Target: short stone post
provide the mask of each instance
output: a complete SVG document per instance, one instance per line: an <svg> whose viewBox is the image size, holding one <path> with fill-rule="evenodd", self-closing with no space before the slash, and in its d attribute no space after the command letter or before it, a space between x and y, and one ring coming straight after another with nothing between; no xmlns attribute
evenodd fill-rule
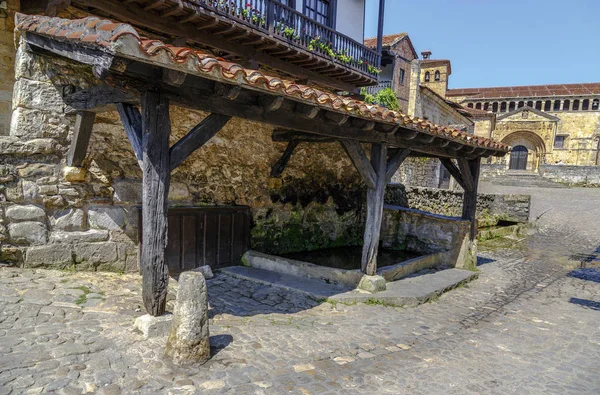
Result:
<svg viewBox="0 0 600 395"><path fill-rule="evenodd" d="M167 341L165 355L177 365L187 365L195 363L205 363L210 357L209 327L208 318L208 293L205 279L201 272L185 272L180 275L176 302L170 334Z"/></svg>

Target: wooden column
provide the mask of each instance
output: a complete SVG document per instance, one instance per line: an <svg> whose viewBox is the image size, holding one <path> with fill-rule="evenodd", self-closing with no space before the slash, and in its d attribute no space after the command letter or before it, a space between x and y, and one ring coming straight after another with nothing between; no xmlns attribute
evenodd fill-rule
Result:
<svg viewBox="0 0 600 395"><path fill-rule="evenodd" d="M475 240L477 232L476 207L477 201L477 192L480 168L481 159L480 157L470 160L459 158L458 162L464 183L464 196L462 218L470 221L471 223L470 239Z"/></svg>
<svg viewBox="0 0 600 395"><path fill-rule="evenodd" d="M165 259L165 250L167 242L167 203L170 179L169 138L171 129L169 111L169 102L164 94L148 91L141 94L142 122L142 147L143 161L142 165L143 177L142 216L143 225L142 244L140 262L143 278L142 298L147 312L154 316L162 315L165 311L168 280L168 269Z"/></svg>
<svg viewBox="0 0 600 395"><path fill-rule="evenodd" d="M377 259L383 211L385 187L387 183L386 165L387 153L387 145L374 143L371 150L371 165L375 173L375 187L368 187L367 194L367 215L365 229L361 268L362 272L368 275L375 275L377 268Z"/></svg>
<svg viewBox="0 0 600 395"><path fill-rule="evenodd" d="M96 113L84 111L81 111L76 114L76 121L72 141L67 154L67 165L70 166L81 167L86 156Z"/></svg>

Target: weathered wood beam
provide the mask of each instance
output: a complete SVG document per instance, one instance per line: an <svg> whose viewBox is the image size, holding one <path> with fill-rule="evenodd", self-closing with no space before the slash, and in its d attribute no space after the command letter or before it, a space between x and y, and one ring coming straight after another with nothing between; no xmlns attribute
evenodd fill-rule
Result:
<svg viewBox="0 0 600 395"><path fill-rule="evenodd" d="M117 103L116 106L118 111L125 131L140 167L143 168L142 132L142 117L137 107L126 103Z"/></svg>
<svg viewBox="0 0 600 395"><path fill-rule="evenodd" d="M81 167L86 156L93 127L95 117L95 113L86 111L81 111L76 113L76 119L74 132L67 156L67 165L70 166Z"/></svg>
<svg viewBox="0 0 600 395"><path fill-rule="evenodd" d="M150 315L159 316L165 312L169 275L165 254L167 242L168 214L167 208L170 179L169 160L169 137L171 129L169 111L169 102L165 95L157 92L144 92L141 97L142 117L143 185L142 204L142 242L140 258L140 263L143 279L142 298L146 310Z"/></svg>
<svg viewBox="0 0 600 395"><path fill-rule="evenodd" d="M230 100L235 100L241 92L241 86L237 85L232 85L216 82L214 88L214 93L219 96Z"/></svg>
<svg viewBox="0 0 600 395"><path fill-rule="evenodd" d="M193 128L189 132L170 148L170 171L174 170L196 150L201 147L220 131L231 118L230 116L220 114L212 113L202 120L198 125Z"/></svg>
<svg viewBox="0 0 600 395"><path fill-rule="evenodd" d="M360 143L355 140L343 139L339 141L362 178L369 188L376 189L376 174L372 165L366 155Z"/></svg>
<svg viewBox="0 0 600 395"><path fill-rule="evenodd" d="M448 171L461 187L465 190L467 189L463 180L463 177L460 171L456 166L452 160L448 158L439 158L439 159L442 164Z"/></svg>
<svg viewBox="0 0 600 395"><path fill-rule="evenodd" d="M321 108L314 106L312 106L300 103L296 103L294 111L297 114L304 118L311 119L315 118L319 112Z"/></svg>
<svg viewBox="0 0 600 395"><path fill-rule="evenodd" d="M412 152L408 149L400 149L392 159L391 158L386 168L386 183L390 182L393 176L404 161Z"/></svg>
<svg viewBox="0 0 600 395"><path fill-rule="evenodd" d="M472 188L468 190L465 190L464 194L462 218L471 221L470 236L470 240L472 241L476 239L477 231L477 221L476 217L477 201L477 192L479 179L481 159L479 157L468 161L468 166L471 177Z"/></svg>
<svg viewBox="0 0 600 395"><path fill-rule="evenodd" d="M473 179L470 168L469 164L469 160L465 158L457 158L458 167L460 170L464 184L463 188L468 191L472 191L474 187Z"/></svg>
<svg viewBox="0 0 600 395"><path fill-rule="evenodd" d="M270 173L270 177L280 177L287 165L295 149L299 143L299 141L293 140L288 143L288 144L285 150L282 155L278 160L273 166Z"/></svg>
<svg viewBox="0 0 600 395"><path fill-rule="evenodd" d="M162 72L162 78L165 83L176 86L180 86L184 83L185 79L187 76L187 74L180 71L171 69L168 69L164 68Z"/></svg>
<svg viewBox="0 0 600 395"><path fill-rule="evenodd" d="M330 111L326 111L325 113L325 117L329 120L333 122L337 125L340 126L347 122L349 118L349 115L345 114L338 113Z"/></svg>
<svg viewBox="0 0 600 395"><path fill-rule="evenodd" d="M387 146L385 144L373 143L371 151L371 165L374 170L375 176L375 186L367 188L367 214L364 237L361 267L362 272L367 275L375 275L377 270L377 257L383 213L385 187L387 183L386 172Z"/></svg>
<svg viewBox="0 0 600 395"><path fill-rule="evenodd" d="M286 130L274 130L272 137L273 141L282 142L292 142L290 141L306 142L321 143L338 142L338 139L326 136L315 134L294 131Z"/></svg>
<svg viewBox="0 0 600 395"><path fill-rule="evenodd" d="M259 105L264 108L266 112L270 112L278 110L281 106L284 101L284 97L280 96L262 96L260 97L259 98Z"/></svg>

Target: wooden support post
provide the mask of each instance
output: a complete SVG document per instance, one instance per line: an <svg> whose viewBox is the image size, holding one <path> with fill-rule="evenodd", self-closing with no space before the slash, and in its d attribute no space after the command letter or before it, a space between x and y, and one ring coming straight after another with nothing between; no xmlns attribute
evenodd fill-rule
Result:
<svg viewBox="0 0 600 395"><path fill-rule="evenodd" d="M81 167L87 153L87 151L95 117L95 113L85 111L81 111L76 114L75 128L70 148L67 155L67 166Z"/></svg>
<svg viewBox="0 0 600 395"><path fill-rule="evenodd" d="M394 175L406 158L410 155L411 151L408 149L400 149L392 159L391 158L386 168L386 183L389 183Z"/></svg>
<svg viewBox="0 0 600 395"><path fill-rule="evenodd" d="M197 149L201 147L220 131L223 127L231 118L230 116L220 114L212 113L205 118L196 126L176 143L173 146L170 150L170 172L178 166L192 153Z"/></svg>
<svg viewBox="0 0 600 395"><path fill-rule="evenodd" d="M132 147L140 168L143 168L142 137L142 119L139 110L133 105L125 103L117 103L116 106L120 116L124 129Z"/></svg>
<svg viewBox="0 0 600 395"><path fill-rule="evenodd" d="M165 250L167 243L167 207L170 178L169 159L169 137L171 129L169 111L169 101L162 93L148 91L141 94L142 119L143 185L142 210L142 243L140 262L143 278L143 284L142 295L145 308L150 315L157 316L162 315L165 311L168 281L168 269L165 258Z"/></svg>
<svg viewBox="0 0 600 395"><path fill-rule="evenodd" d="M292 155L294 150L299 143L297 140L291 140L288 144L284 152L280 158L273 166L270 173L270 177L280 177L282 173L287 165Z"/></svg>
<svg viewBox="0 0 600 395"><path fill-rule="evenodd" d="M362 178L369 188L376 189L376 175L373 166L369 162L359 142L355 140L339 140L344 149ZM385 157L384 162L385 164Z"/></svg>
<svg viewBox="0 0 600 395"><path fill-rule="evenodd" d="M371 165L374 171L376 179L375 188L369 187L367 191L367 214L364 237L361 269L364 274L369 275L375 275L377 268L377 257L383 212L385 187L387 183L386 167L387 153L387 147L385 144L373 143L371 151Z"/></svg>
<svg viewBox="0 0 600 395"><path fill-rule="evenodd" d="M464 196L462 218L470 221L471 223L470 238L472 241L476 239L477 229L476 211L477 205L477 192L480 168L481 159L480 157L470 160L463 160L461 167L463 178L463 180L469 178L470 182L464 182L468 189L465 189ZM461 164L461 160L459 158L459 165Z"/></svg>
<svg viewBox="0 0 600 395"><path fill-rule="evenodd" d="M440 158L440 161L442 164L448 171L460 186L465 190L466 190L465 183L463 180L462 176L460 171L452 161L451 159L447 158Z"/></svg>

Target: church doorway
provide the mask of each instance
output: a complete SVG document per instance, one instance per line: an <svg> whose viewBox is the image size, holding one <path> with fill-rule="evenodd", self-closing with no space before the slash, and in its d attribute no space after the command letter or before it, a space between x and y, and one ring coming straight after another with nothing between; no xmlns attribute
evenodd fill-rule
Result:
<svg viewBox="0 0 600 395"><path fill-rule="evenodd" d="M509 167L510 170L526 170L527 166L528 150L525 146L519 145L513 148L511 152Z"/></svg>

